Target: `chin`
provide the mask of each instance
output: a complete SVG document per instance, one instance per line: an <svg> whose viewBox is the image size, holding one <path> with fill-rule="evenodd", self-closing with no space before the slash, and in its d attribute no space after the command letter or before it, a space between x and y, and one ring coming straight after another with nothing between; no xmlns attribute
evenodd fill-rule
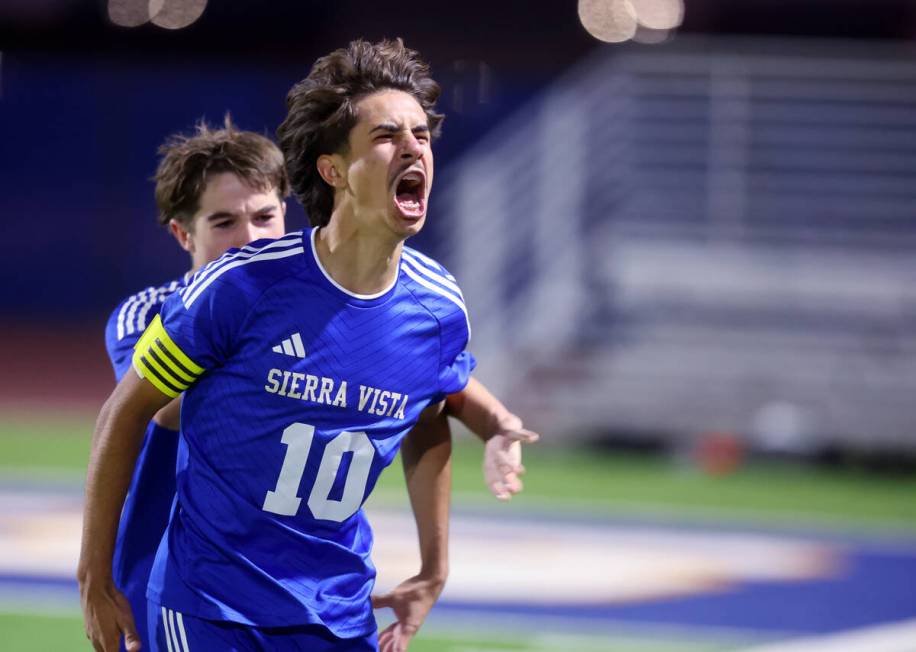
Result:
<svg viewBox="0 0 916 652"><path fill-rule="evenodd" d="M394 232L404 238L413 236L420 232L424 226L426 217L425 213L420 217L412 216L408 217L401 214L394 215L391 222Z"/></svg>

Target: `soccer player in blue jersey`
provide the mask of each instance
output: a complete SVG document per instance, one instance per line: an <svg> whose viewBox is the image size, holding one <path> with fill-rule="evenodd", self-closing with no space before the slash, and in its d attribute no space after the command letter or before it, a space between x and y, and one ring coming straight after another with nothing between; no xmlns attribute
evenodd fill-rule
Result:
<svg viewBox="0 0 916 652"><path fill-rule="evenodd" d="M150 592L158 606L149 613L156 627L153 649L264 649L374 649L374 628L367 600L373 573L367 556L371 537L359 507L411 423L437 418L445 395L463 389L473 362L463 350L469 331L458 285L439 264L402 247L403 240L421 227L433 171L429 140L439 118L431 109L437 90L413 55L396 44L356 44L319 62L302 87L305 108L290 95L289 128L342 70L362 67L363 79L350 79L350 95L338 94L343 137L313 143L321 183L334 189L331 215L308 202L307 179L296 190L322 228L222 257L170 300L136 347L134 366L146 381L128 373L101 413L87 487L86 521L80 572L88 631L97 649L111 649L112 633L130 632L130 612L105 576L113 527L138 442L128 437L171 396L190 386L181 418L186 441L179 456L178 507L159 552ZM437 442L416 458L405 453L405 464L420 533L424 570L378 603L394 606L399 622L381 635L382 644L404 647L441 589L446 561L441 557L448 489L443 476L448 449ZM465 419L491 426L505 416L465 398ZM380 186L397 182L388 198Z"/></svg>
<svg viewBox="0 0 916 652"><path fill-rule="evenodd" d="M285 199L290 190L282 153L270 139L258 134L235 129L227 115L223 128L213 130L201 122L192 136L174 135L159 149L162 156L155 178L160 221L191 256L191 271L167 283L145 289L128 297L112 312L106 327L106 346L117 380L130 370L134 346L167 297L186 286L193 272L234 247L241 247L256 239L281 237L285 232ZM148 425L119 524L113 564L114 582L131 604L139 639L146 640L147 585L156 550L167 524L175 492L175 470L178 441L180 399L176 399L157 413Z"/></svg>
<svg viewBox="0 0 916 652"><path fill-rule="evenodd" d="M161 222L191 256L191 271L169 282L144 289L122 301L112 313L106 327L106 347L118 381L130 369L133 350L143 331L158 313L167 296L185 287L193 272L233 247L241 247L260 238L278 238L285 233L285 202L289 186L281 152L267 137L236 129L227 116L223 129L212 129L202 122L193 136L175 135L160 150L162 157L156 176L156 196ZM130 601L139 638L146 640L146 590L153 558L166 525L175 490L174 470L178 445L179 398L158 412L148 425L121 518L116 543L113 568L115 583ZM504 460L502 452L507 443L526 439L526 431L511 422L516 418L503 409L503 424L474 423L475 414L486 415L489 402L486 388L473 380L465 390L448 398L453 410L481 435L503 432L501 448L492 441L485 457L489 486L497 496L505 498L521 489L513 470L519 461L506 465L507 473L497 469Z"/></svg>

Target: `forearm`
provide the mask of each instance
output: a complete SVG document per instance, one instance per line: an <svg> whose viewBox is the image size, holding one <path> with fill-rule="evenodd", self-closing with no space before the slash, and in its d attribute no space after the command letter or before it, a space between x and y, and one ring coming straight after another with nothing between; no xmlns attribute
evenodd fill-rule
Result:
<svg viewBox="0 0 916 652"><path fill-rule="evenodd" d="M181 397L172 400L168 405L158 411L155 415L153 420L160 426L175 431L179 431L180 427L180 419Z"/></svg>
<svg viewBox="0 0 916 652"><path fill-rule="evenodd" d="M130 399L122 383L107 401L100 412L93 435L86 481L81 550L77 577L82 581L91 576L96 579L106 580L110 578L112 558L120 515L147 424L157 408ZM142 382L137 379L131 379L126 386Z"/></svg>
<svg viewBox="0 0 916 652"><path fill-rule="evenodd" d="M449 396L446 401L446 406L448 413L458 419L472 432L485 442L495 434L501 431L521 429L522 425L521 419L513 413L481 383L472 377L463 391Z"/></svg>
<svg viewBox="0 0 916 652"><path fill-rule="evenodd" d="M451 483L451 435L447 418L444 412L421 423L406 437L401 449L407 488L418 531L421 559L421 574L444 584L448 571L448 526Z"/></svg>

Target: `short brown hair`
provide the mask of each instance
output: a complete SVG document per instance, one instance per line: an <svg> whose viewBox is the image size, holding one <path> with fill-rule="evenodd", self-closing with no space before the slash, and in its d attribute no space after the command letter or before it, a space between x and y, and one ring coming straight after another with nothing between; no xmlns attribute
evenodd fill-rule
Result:
<svg viewBox="0 0 916 652"><path fill-rule="evenodd" d="M282 153L270 139L257 133L238 130L233 124L228 113L221 129L210 128L203 120L198 123L193 135L176 134L168 138L158 151L162 157L153 180L156 185L155 194L160 224L165 225L173 218L187 227L199 207L199 200L206 187L208 175L231 171L249 185L261 191L275 189L281 199L289 195L289 184Z"/></svg>
<svg viewBox="0 0 916 652"><path fill-rule="evenodd" d="M316 164L320 155L346 152L350 132L357 122L356 103L365 96L384 89L401 90L413 96L424 110L432 136L439 136L444 115L435 112L435 103L440 93L440 87L430 76L429 66L399 38L373 44L363 40L354 40L349 45L317 60L306 78L293 86L287 97L288 115L277 131L278 141L284 154L293 191L305 209L312 225L327 226L333 209L334 191L319 175Z"/></svg>

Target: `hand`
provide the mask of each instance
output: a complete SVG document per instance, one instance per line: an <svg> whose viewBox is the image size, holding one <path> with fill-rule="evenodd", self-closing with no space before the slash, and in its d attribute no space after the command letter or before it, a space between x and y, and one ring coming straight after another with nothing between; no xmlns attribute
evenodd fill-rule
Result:
<svg viewBox="0 0 916 652"><path fill-rule="evenodd" d="M484 454L483 469L486 485L497 499L504 501L510 500L512 496L520 492L523 486L520 476L526 471L521 462L522 455L520 443L535 443L539 438L538 434L523 428L520 419L516 419L509 427L505 427L486 441Z"/></svg>
<svg viewBox="0 0 916 652"><path fill-rule="evenodd" d="M114 585L109 579L103 586L98 586L88 581L80 581L81 600L86 634L96 652L117 652L122 633L127 652L137 652L143 647L137 633L130 605L127 599Z"/></svg>
<svg viewBox="0 0 916 652"><path fill-rule="evenodd" d="M406 652L410 640L417 632L444 587L444 580L427 579L417 575L403 582L389 593L382 595L375 595L371 597L373 609L390 608L394 611L397 620L379 634L379 652Z"/></svg>

